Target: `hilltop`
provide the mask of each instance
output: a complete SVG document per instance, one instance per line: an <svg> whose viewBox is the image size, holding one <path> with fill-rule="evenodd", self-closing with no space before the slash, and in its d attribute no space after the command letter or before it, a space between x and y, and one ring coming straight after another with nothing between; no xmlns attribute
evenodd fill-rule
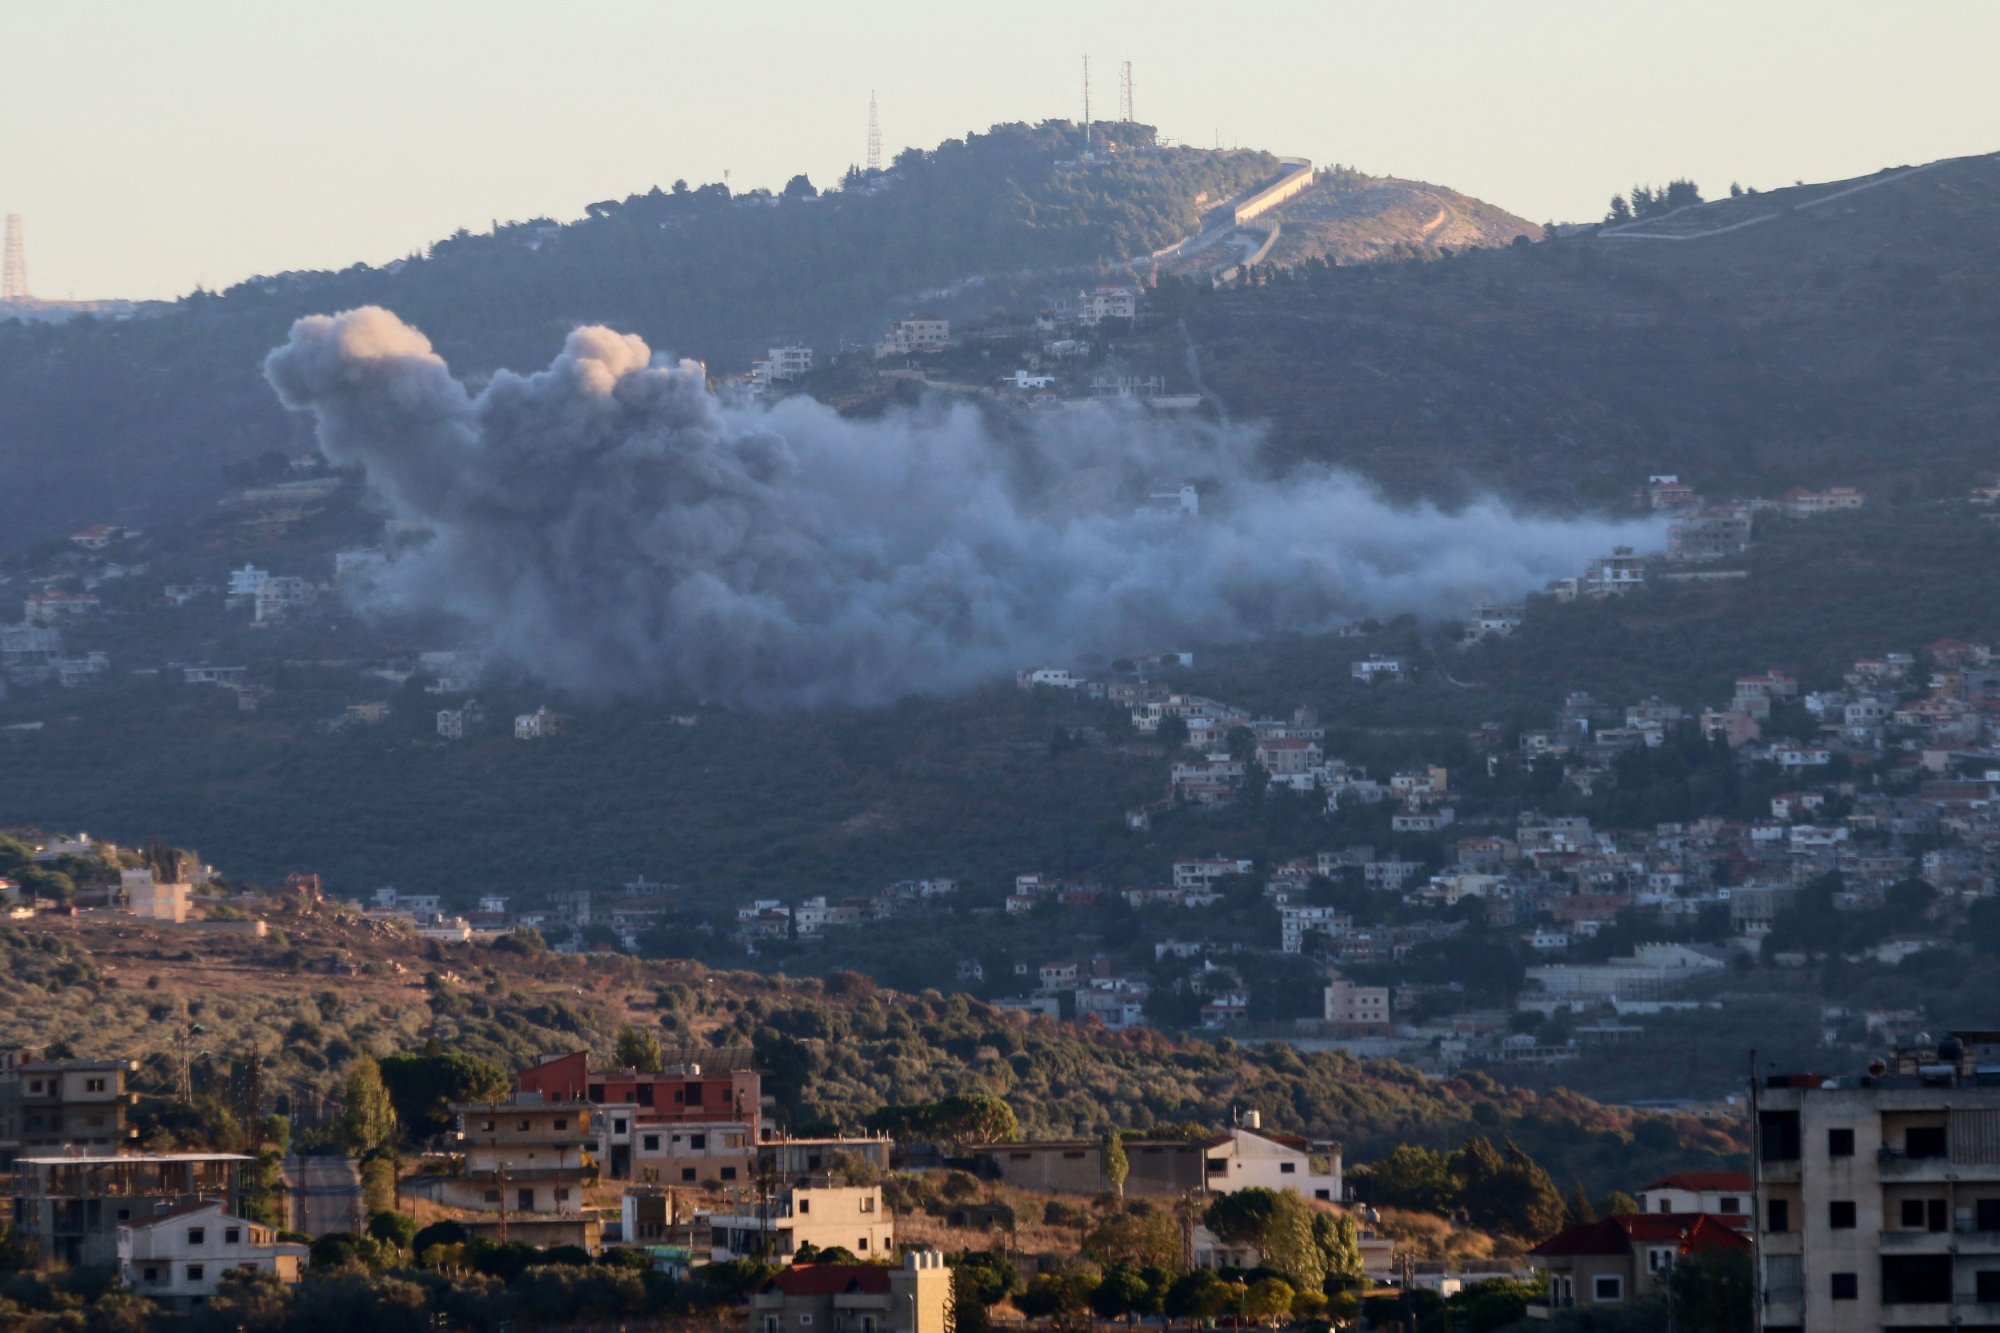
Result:
<svg viewBox="0 0 2000 1333"><path fill-rule="evenodd" d="M143 527L216 498L232 468L306 447L305 427L280 409L260 375L261 360L298 316L380 303L420 327L462 374L538 366L571 326L598 321L725 372L744 368L774 342L799 339L826 350L879 337L886 322L922 306L960 317L1024 307L1213 227L1279 167L1268 152L1159 147L1147 125L1105 126L1097 155L1079 160L1076 126L1012 124L900 155L884 173L856 173L824 192L802 175L777 194L682 182L588 205L576 223L531 219L441 238L423 253L382 266L259 277L121 319L82 313L59 325L0 320L0 397L10 408L0 427L0 552L106 520ZM1430 226L1439 206L1498 244L1528 225L1438 187L1333 172L1283 212L1286 254L1368 258L1476 241L1462 226Z"/></svg>
<svg viewBox="0 0 2000 1333"><path fill-rule="evenodd" d="M1268 421L1274 460L1312 459L1355 468L1400 494L1460 498L1488 489L1560 509L1616 503L1646 473L1698 474L1716 490L1773 493L1789 485L1848 483L1923 494L1958 493L1992 462L1996 338L2000 340L2000 158L1983 156L1721 201L1629 229L1608 228L1411 264L1337 267L1309 264L1244 290L1191 292L1183 324L1154 333L1150 365L1177 374L1196 356L1207 386L1235 416Z"/></svg>

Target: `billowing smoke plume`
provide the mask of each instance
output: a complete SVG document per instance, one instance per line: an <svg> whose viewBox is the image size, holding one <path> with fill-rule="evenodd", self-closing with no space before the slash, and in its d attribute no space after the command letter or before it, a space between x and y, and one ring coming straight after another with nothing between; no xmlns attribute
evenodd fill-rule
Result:
<svg viewBox="0 0 2000 1333"><path fill-rule="evenodd" d="M1492 501L1455 513L1389 506L1353 476L1316 469L1268 479L1253 475L1254 436L1104 407L995 421L969 406L940 406L854 421L802 396L765 406L713 396L698 365L654 360L639 338L580 327L546 372L499 375L471 394L419 333L379 308L301 319L265 369L285 405L315 412L320 446L334 464L357 465L394 514L430 526L436 539L391 561L382 593L405 607L453 613L485 629L491 651L552 683L587 693L667 688L759 708L884 702L908 693L955 691L1024 665L1333 626L1345 618L1416 611L1456 616L1483 599L1521 595L1621 544L1651 544L1655 527L1525 518ZM1150 490L1199 482L1199 520L1138 512Z"/></svg>

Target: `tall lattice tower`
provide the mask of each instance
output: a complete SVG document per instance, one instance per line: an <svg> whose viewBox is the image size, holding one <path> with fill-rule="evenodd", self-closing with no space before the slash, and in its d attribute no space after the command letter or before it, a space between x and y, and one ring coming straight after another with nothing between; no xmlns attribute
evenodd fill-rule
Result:
<svg viewBox="0 0 2000 1333"><path fill-rule="evenodd" d="M868 131L866 165L869 172L879 172L882 168L882 141L875 94L871 88L868 122Z"/></svg>
<svg viewBox="0 0 2000 1333"><path fill-rule="evenodd" d="M1083 88L1083 112L1084 152L1091 152L1092 140L1091 91L1089 68L1089 57L1086 53L1082 58Z"/></svg>
<svg viewBox="0 0 2000 1333"><path fill-rule="evenodd" d="M26 300L30 298L25 265L22 219L20 215L10 213L5 218L4 270L0 272L0 300Z"/></svg>
<svg viewBox="0 0 2000 1333"><path fill-rule="evenodd" d="M1125 124L1132 124L1136 122L1133 106L1133 86L1132 63L1129 59L1122 62L1120 85L1120 120Z"/></svg>

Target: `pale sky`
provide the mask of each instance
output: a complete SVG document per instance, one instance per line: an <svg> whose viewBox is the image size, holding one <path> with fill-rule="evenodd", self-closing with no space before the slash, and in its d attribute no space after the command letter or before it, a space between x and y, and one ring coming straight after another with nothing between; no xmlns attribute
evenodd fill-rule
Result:
<svg viewBox="0 0 2000 1333"><path fill-rule="evenodd" d="M1712 196L1735 180L1765 188L2000 148L1993 62L2000 49L2000 3L1987 0L1428 0L1420 4L1362 0L1022 0L974 6L943 0L768 0L746 5L652 0L342 0L8 0L0 18L0 211L24 214L30 288L43 297L166 297L256 274L390 260L461 228L544 215L574 219L586 204L683 179L775 187L801 169L823 186L864 156L869 89L877 90L887 154L1007 121L1080 116L1082 55L1091 56L1095 109L1116 112L1119 62L1133 61L1137 116L1184 142L1252 146L1447 184L1537 221L1597 218L1614 190L1690 175Z"/></svg>

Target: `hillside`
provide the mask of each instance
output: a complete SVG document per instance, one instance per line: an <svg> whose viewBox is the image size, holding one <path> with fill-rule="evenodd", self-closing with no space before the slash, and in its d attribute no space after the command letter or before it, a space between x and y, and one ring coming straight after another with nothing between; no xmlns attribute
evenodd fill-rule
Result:
<svg viewBox="0 0 2000 1333"><path fill-rule="evenodd" d="M226 469L270 451L300 448L303 428L280 410L260 376L261 359L298 316L374 303L391 307L425 328L445 356L472 373L536 363L575 324L600 321L644 337L655 347L736 369L777 339L868 339L919 301L986 275L1092 271L1099 262L1144 254L1200 229L1203 211L1263 179L1276 161L1264 152L1154 148L1149 126L1116 127L1126 146L1089 162L1075 160L1079 132L1066 122L1009 125L898 156L889 171L822 194L801 176L782 193L732 194L725 185L656 187L621 201L594 202L576 224L531 220L441 239L426 254L380 267L255 278L217 294L197 293L155 316L122 321L80 317L61 325L0 323L0 548L14 548L100 520L142 526L213 498Z"/></svg>
<svg viewBox="0 0 2000 1333"><path fill-rule="evenodd" d="M1206 385L1237 417L1267 420L1276 459L1312 458L1354 467L1402 494L1467 495L1489 487L1559 509L1622 500L1636 477L1659 471L1701 475L1708 490L1774 493L1788 485L1849 483L1955 494L1992 461L2000 322L2000 159L1976 156L1869 180L1785 190L1692 210L1671 221L1672 240L1657 226L1462 253L1433 263L1294 269L1252 289L1189 293L1185 326L1156 333L1150 364L1164 374L1185 374L1191 338Z"/></svg>
<svg viewBox="0 0 2000 1333"><path fill-rule="evenodd" d="M1316 184L1266 216L1280 225L1280 234L1265 262L1287 268L1312 260L1349 264L1506 245L1520 235L1539 242L1544 229L1499 208L1451 189L1421 181L1371 176L1344 167L1323 170Z"/></svg>
<svg viewBox="0 0 2000 1333"><path fill-rule="evenodd" d="M157 1090L171 1071L174 1026L190 1018L205 1026L196 1090L215 1087L231 1061L258 1052L274 1087L305 1103L334 1088L353 1056L415 1049L429 1039L509 1068L539 1056L588 1046L607 1058L623 1025L656 1028L670 1046L754 1045L785 1125L835 1124L855 1130L873 1109L974 1092L997 1094L1013 1108L1025 1137L1097 1136L1114 1127L1227 1123L1233 1108L1262 1107L1268 1125L1342 1140L1351 1162L1370 1159L1403 1142L1453 1146L1472 1133L1516 1139L1567 1187L1628 1188L1648 1172L1723 1160L1742 1147L1728 1127L1598 1105L1572 1093L1507 1090L1477 1074L1438 1084L1396 1063L1160 1035L1143 1029L1118 1034L1003 1013L963 996L888 992L853 974L800 982L602 955L519 954L483 946L427 944L395 929L287 904L244 904L268 916L278 933L263 941L108 918L0 929L0 985L18 1040L37 1046L63 1039L81 1054L144 1058L139 1085Z"/></svg>

